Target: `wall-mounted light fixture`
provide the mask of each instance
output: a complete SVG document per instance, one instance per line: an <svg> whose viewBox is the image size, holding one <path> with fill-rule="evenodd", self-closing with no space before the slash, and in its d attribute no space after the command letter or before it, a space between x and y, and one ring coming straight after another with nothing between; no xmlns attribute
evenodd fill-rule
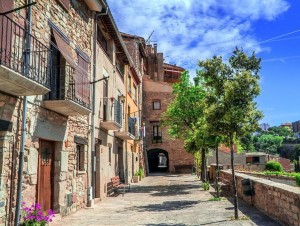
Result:
<svg viewBox="0 0 300 226"><path fill-rule="evenodd" d="M124 103L125 101L125 96L123 94L118 97L118 98L121 103Z"/></svg>

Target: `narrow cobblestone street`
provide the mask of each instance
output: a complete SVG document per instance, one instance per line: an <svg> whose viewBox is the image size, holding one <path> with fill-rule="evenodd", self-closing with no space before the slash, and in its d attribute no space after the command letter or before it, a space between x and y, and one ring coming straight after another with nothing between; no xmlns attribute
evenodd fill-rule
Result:
<svg viewBox="0 0 300 226"><path fill-rule="evenodd" d="M156 174L148 177L138 184L132 184L132 188L130 192L125 194L125 196L110 197L95 205L94 208L82 210L55 222L52 226L62 225L66 226L71 225L90 226L97 225L143 225L153 226L158 225L176 225L180 226L195 225L226 225L230 226L241 225L250 225L273 226L280 225L255 209L241 201L240 202L240 217L244 216L245 220L233 221L231 219L233 215L233 207L230 201L226 199L219 201L208 201L213 197L209 191L203 191L200 187L200 183L194 175L160 175Z"/></svg>

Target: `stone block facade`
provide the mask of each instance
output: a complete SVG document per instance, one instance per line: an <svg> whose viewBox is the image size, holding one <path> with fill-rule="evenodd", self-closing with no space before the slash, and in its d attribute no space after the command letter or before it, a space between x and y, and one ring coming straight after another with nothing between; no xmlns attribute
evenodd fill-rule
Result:
<svg viewBox="0 0 300 226"><path fill-rule="evenodd" d="M248 175L240 173L236 173L237 189L239 197L248 203L253 205L261 211L280 222L284 225L296 226L300 226L300 188L295 187L275 182L269 180ZM241 180L247 178L251 180L253 185L254 194L252 197L252 202L250 196L244 196L242 186ZM230 185L230 190L233 191L232 186L232 174L228 171L220 171L220 176L223 182Z"/></svg>
<svg viewBox="0 0 300 226"><path fill-rule="evenodd" d="M101 125L103 117L103 100L104 94L103 83L99 81L105 76L110 76L107 80L108 92L106 97L110 100L112 96L117 102L120 96L126 95L125 80L128 70L122 71L122 66L131 62L110 12L102 16L102 20L98 20L97 27L105 39L98 38L102 35L97 32L96 55L94 56L93 42L95 9L101 12L102 8L97 9L91 8L91 1L83 1L39 0L32 8L32 36L48 48L59 52L58 63L63 64L76 70L82 70L79 60L81 56L86 62L85 72L87 80L79 84L73 84L76 92L76 85L85 84L90 95L92 86L89 82L95 80L95 115L90 114L91 94L88 101L75 95L71 100L66 98L61 101L68 104L73 101L72 105L75 109L82 108L89 113L65 114L61 109L66 108L63 104L56 108L45 104L53 99L45 99L47 95L28 96L26 116L23 120L23 97L16 97L0 91L0 171L0 225L13 221L15 212L18 180L19 156L21 147L22 121L26 121L22 194L22 200L29 205L39 202L43 202L44 198L49 198L50 207L63 217L92 204L94 198L105 199L107 192L107 185L115 175L127 175L128 169L138 169L142 158L139 145L137 151L128 150L125 141L116 137L114 130L104 130ZM18 24L26 29L26 11L23 9L13 14L13 20ZM59 79L62 84L62 92L68 88L73 74L67 77L68 69ZM27 2L22 0L12 0L15 8L22 6ZM120 130L125 129L125 109L122 105L122 122ZM91 137L93 129L91 125L93 116L95 120L94 138ZM95 172L92 168L93 150L95 150ZM94 74L92 65L95 56L97 66ZM62 47L55 35L55 31L63 41ZM93 173L95 177L95 188L91 190ZM43 172L42 167L49 166L47 175ZM105 1L98 1L97 5L107 6ZM50 185L46 190L44 182L47 178ZM91 145L95 138L95 148ZM47 191L51 193L41 193L41 191ZM107 46L100 42L104 40ZM54 87L50 86L51 93Z"/></svg>

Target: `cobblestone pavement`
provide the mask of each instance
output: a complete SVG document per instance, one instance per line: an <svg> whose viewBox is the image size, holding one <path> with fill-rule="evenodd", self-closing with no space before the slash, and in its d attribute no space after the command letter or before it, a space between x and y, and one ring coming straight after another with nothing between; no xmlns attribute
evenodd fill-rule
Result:
<svg viewBox="0 0 300 226"><path fill-rule="evenodd" d="M225 199L220 201L208 201L213 197L210 191L203 191L197 178L192 175L161 175L157 174L148 177L138 184L132 184L132 188L130 192L125 194L125 196L109 197L97 204L91 209L86 209L79 211L56 222L53 226L62 225L66 226L71 225L87 226L110 225L123 226L136 225L157 226L174 225L178 226L223 225L233 226L240 225L248 226L252 225L269 226L275 226L280 225L255 209L241 201L239 206L240 214L246 220L231 220L233 216L233 206L230 200Z"/></svg>

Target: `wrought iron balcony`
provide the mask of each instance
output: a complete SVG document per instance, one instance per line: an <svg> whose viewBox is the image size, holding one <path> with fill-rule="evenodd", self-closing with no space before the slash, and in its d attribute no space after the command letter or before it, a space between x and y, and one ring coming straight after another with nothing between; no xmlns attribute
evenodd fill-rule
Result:
<svg viewBox="0 0 300 226"><path fill-rule="evenodd" d="M162 132L160 132L156 134L153 134L152 141L152 143L162 143Z"/></svg>
<svg viewBox="0 0 300 226"><path fill-rule="evenodd" d="M137 131L136 120L135 118L131 118L129 115L127 118L125 131L116 131L114 135L124 140L135 140L136 134L137 136Z"/></svg>
<svg viewBox="0 0 300 226"><path fill-rule="evenodd" d="M70 66L63 65L61 66L52 67L51 78L50 82L51 92L50 92L44 96L44 106L47 108L67 116L71 116L86 115L90 113L90 85L87 79L84 83L84 80L79 84L75 82L75 73L81 73L80 71L76 70ZM87 76L86 74L81 76Z"/></svg>
<svg viewBox="0 0 300 226"><path fill-rule="evenodd" d="M8 17L4 15L0 15L0 90L13 95L19 96L42 95L49 92L50 66L51 58L50 49L44 45L34 37L23 27L17 24ZM30 49L26 48L30 45Z"/></svg>
<svg viewBox="0 0 300 226"><path fill-rule="evenodd" d="M100 123L100 127L105 129L108 130L119 130L122 126L122 107L120 101L116 100L116 99L112 97L110 98L103 98L101 102L101 106L102 110L100 110L100 113L103 113L100 116L102 120Z"/></svg>

